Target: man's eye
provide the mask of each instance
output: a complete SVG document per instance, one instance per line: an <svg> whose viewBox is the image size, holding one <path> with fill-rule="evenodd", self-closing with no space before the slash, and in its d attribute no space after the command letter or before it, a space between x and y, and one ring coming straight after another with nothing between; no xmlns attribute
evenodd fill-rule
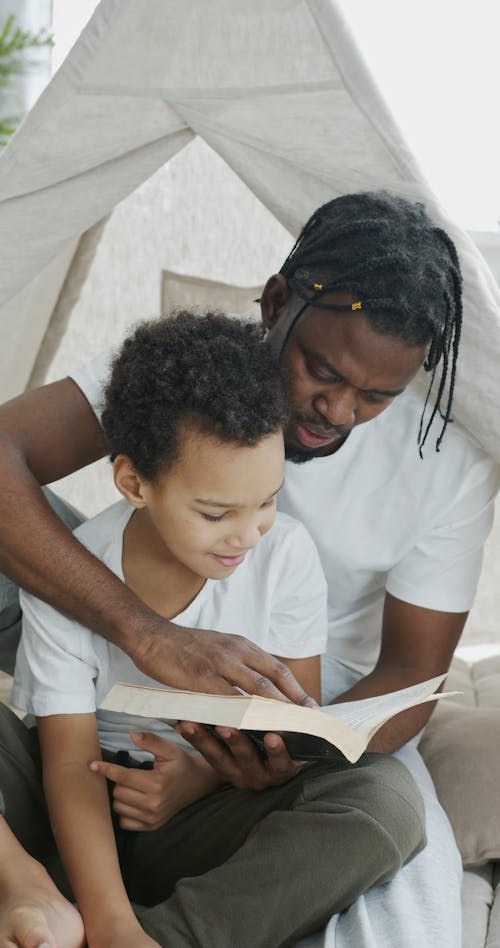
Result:
<svg viewBox="0 0 500 948"><path fill-rule="evenodd" d="M225 514L223 514L216 516L201 512L201 516L206 520L210 522L216 522L220 521L224 518Z"/></svg>
<svg viewBox="0 0 500 948"><path fill-rule="evenodd" d="M366 401L371 404L381 404L391 399L384 396L380 396L367 392L363 394Z"/></svg>
<svg viewBox="0 0 500 948"><path fill-rule="evenodd" d="M308 371L311 376L315 379L322 382L334 383L337 380L329 374L323 373L321 369L310 365L308 365Z"/></svg>

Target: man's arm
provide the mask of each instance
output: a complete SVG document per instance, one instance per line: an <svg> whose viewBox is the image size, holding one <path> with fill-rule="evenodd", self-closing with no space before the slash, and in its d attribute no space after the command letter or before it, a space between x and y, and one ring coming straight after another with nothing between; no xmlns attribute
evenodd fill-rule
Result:
<svg viewBox="0 0 500 948"><path fill-rule="evenodd" d="M277 698L285 696L296 703L309 704L309 699L285 665L238 635L221 635L215 632L181 628L163 619L145 605L111 572L76 540L51 510L40 488L40 484L50 483L102 457L105 452L103 436L96 417L85 397L73 381L66 379L24 394L0 407L0 569L20 585L121 647L142 671L166 684L187 689L226 694L236 685L251 693Z"/></svg>
<svg viewBox="0 0 500 948"><path fill-rule="evenodd" d="M466 620L468 613L448 613L427 609L404 602L387 593L385 601L382 629L382 640L379 658L373 671L335 700L340 701L357 700L398 690L447 672ZM389 753L401 747L424 727L434 707L432 701L400 713L385 724L377 733L368 746L368 751Z"/></svg>
<svg viewBox="0 0 500 948"><path fill-rule="evenodd" d="M446 613L418 607L386 594L383 622L381 651L375 669L346 692L338 696L333 703L367 698L402 689L447 672L468 613ZM249 786L249 776L255 765L254 760L250 766L252 751L247 738L237 730L231 733L230 754L223 752L200 726L190 725L188 731L182 725L180 731L209 761L220 777L240 786ZM376 734L366 749L371 752L390 753L401 747L424 727L434 707L434 702L428 702L402 712L386 723ZM267 735L266 740L273 741L273 745L269 744L268 753L272 750L272 767L275 775L282 774L283 779L288 779L292 774L293 763L282 740L275 735Z"/></svg>

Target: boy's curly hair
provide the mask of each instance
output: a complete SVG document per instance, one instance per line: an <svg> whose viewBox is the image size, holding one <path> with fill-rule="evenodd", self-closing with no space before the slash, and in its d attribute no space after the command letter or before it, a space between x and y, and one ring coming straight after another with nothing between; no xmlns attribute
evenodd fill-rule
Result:
<svg viewBox="0 0 500 948"><path fill-rule="evenodd" d="M286 399L277 358L263 340L263 331L260 325L215 313L199 315L183 311L171 316L143 323L127 338L113 364L111 377L105 392L102 423L111 459L120 454L127 455L140 475L151 482L178 458L180 429L183 424L192 424L198 429L223 441L246 445L256 444L262 438L283 428L287 418Z"/></svg>

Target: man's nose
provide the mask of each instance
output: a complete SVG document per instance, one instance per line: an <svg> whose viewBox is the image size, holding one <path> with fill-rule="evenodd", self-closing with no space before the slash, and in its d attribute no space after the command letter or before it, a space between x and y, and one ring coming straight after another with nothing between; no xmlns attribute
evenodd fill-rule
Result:
<svg viewBox="0 0 500 948"><path fill-rule="evenodd" d="M352 428L355 423L356 411L357 406L356 399L356 392L351 386L345 385L336 385L335 387L317 397L314 402L314 407L318 413L322 415L328 422L331 426L340 427Z"/></svg>

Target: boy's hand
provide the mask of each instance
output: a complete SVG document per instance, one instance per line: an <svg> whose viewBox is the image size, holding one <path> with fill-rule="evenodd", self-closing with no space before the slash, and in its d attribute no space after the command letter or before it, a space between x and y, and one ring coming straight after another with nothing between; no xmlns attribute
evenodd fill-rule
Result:
<svg viewBox="0 0 500 948"><path fill-rule="evenodd" d="M190 722L180 722L175 729L200 753L215 772L221 783L230 783L239 789L261 790L285 783L308 764L291 760L281 736L269 732L264 737L267 759L263 761L252 742L237 729L217 726L216 731L225 743L220 742L202 725Z"/></svg>
<svg viewBox="0 0 500 948"><path fill-rule="evenodd" d="M145 770L123 767L119 765L102 761L93 761L89 766L92 771L105 777L114 784L112 808L119 816L120 827L127 830L144 831L156 830L186 806L215 789L220 782L202 758L189 754L176 744L155 734L133 732L130 736L136 746L154 755L153 770Z"/></svg>

